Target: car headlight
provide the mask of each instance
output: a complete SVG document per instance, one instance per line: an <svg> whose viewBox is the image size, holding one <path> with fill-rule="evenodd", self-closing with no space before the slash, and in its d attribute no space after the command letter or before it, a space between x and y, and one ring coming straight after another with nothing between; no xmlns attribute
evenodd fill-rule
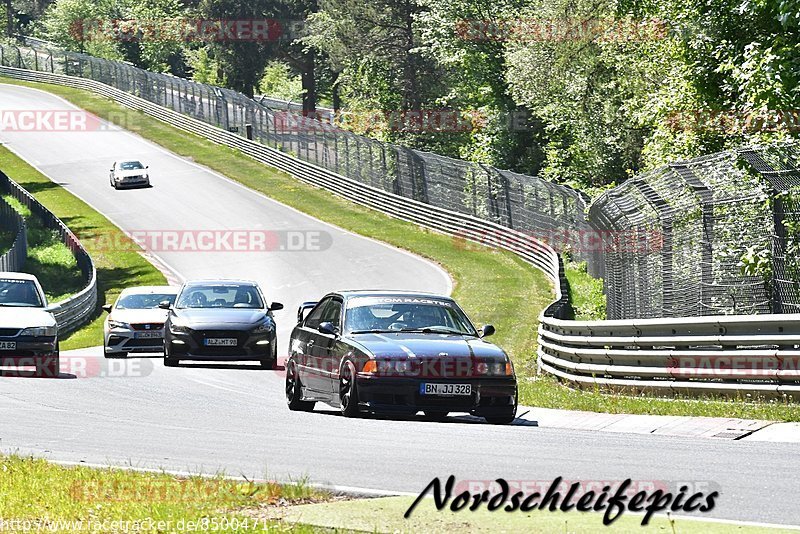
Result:
<svg viewBox="0 0 800 534"><path fill-rule="evenodd" d="M513 373L513 368L509 360L504 362L481 362L477 363L475 369L476 373L480 375L501 376L511 376Z"/></svg>
<svg viewBox="0 0 800 534"><path fill-rule="evenodd" d="M270 330L269 323L265 323L267 322L261 324L255 328L251 331L254 334L260 334L268 332Z"/></svg>
<svg viewBox="0 0 800 534"><path fill-rule="evenodd" d="M130 325L127 323L113 320L109 320L108 323L109 327L113 329L116 328L131 329Z"/></svg>
<svg viewBox="0 0 800 534"><path fill-rule="evenodd" d="M43 326L41 327L32 327L26 328L21 331L19 335L24 336L47 337L52 337L56 336L57 332L57 326Z"/></svg>
<svg viewBox="0 0 800 534"><path fill-rule="evenodd" d="M178 324L177 324L170 322L169 325L169 331L173 334L187 334L189 333L189 329L185 326Z"/></svg>

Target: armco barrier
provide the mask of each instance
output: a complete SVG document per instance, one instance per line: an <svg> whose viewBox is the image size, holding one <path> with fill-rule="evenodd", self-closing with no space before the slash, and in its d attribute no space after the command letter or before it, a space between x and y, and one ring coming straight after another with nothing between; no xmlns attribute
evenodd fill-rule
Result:
<svg viewBox="0 0 800 534"><path fill-rule="evenodd" d="M15 236L9 250L0 256L0 271L20 271L24 266L27 255L27 235L24 217L5 201L0 198L0 227L10 230Z"/></svg>
<svg viewBox="0 0 800 534"><path fill-rule="evenodd" d="M346 199L404 220L464 239L497 246L513 252L545 273L555 285L556 299L539 317L539 369L576 385L597 384L643 390L718 393L794 394L800 392L800 374L793 367L795 359L800 362L800 315L723 316L677 319L621 320L586 322L568 320L571 313L561 259L551 247L529 236L496 223L443 209L384 191L344 177L255 142L95 81L56 74L0 66L0 74L18 79L56 84L88 90L113 99L125 106L142 111L162 121L220 144L235 148L257 160L287 172L301 180L332 192Z"/></svg>
<svg viewBox="0 0 800 534"><path fill-rule="evenodd" d="M10 195L30 209L32 214L39 218L46 227L58 233L62 241L71 251L86 281L86 286L78 293L64 300L57 303L59 307L54 315L58 323L60 335L69 332L82 324L91 317L96 308L97 300L97 287L96 270L92 259L76 237L62 221L46 208L28 192L0 171L0 190Z"/></svg>

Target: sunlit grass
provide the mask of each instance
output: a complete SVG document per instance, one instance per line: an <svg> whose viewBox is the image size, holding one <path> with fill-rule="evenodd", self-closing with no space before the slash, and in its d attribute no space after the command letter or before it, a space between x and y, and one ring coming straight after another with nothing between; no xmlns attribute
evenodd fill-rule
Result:
<svg viewBox="0 0 800 534"><path fill-rule="evenodd" d="M149 473L118 469L102 469L59 466L40 459L12 455L0 457L0 518L7 522L11 520L29 520L46 532L54 525L62 525L60 531L122 532L121 522L140 522L139 532L154 532L159 529L147 529L146 525L161 522L172 525L162 532L188 531L177 528L178 521L215 522L222 528L204 528L204 532L262 532L290 528L270 521L261 521L256 526L251 518L248 528L242 528L242 520L249 519L242 510L306 503L322 502L332 498L329 494L312 488L302 481L293 484L261 483L232 480L222 476L208 477L180 477L162 473ZM296 524L290 530L301 532L315 532L320 530Z"/></svg>

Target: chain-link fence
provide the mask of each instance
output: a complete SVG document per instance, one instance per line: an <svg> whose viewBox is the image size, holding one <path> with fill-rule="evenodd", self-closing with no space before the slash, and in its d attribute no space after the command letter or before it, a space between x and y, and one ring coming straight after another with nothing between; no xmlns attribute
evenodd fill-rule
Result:
<svg viewBox="0 0 800 534"><path fill-rule="evenodd" d="M332 123L305 117L291 110L275 110L235 91L194 82L168 75L149 72L126 64L44 46L41 41L28 40L25 46L0 45L0 65L57 73L93 79L160 105L250 138L336 173L386 191L450 210L491 220L552 244L559 251L570 250L575 258L589 262L590 273L601 275L602 263L597 255L583 246L592 232L585 215L587 197L575 190L540 179L377 141L339 128ZM487 236L487 243L496 243L498 236Z"/></svg>
<svg viewBox="0 0 800 534"><path fill-rule="evenodd" d="M662 167L634 178L598 198L590 208L589 219L596 228L630 236L627 240L608 243L605 257L606 273L607 314L609 318L633 318L800 312L800 261L797 254L800 250L800 173L797 146L791 143L767 147L733 150Z"/></svg>
<svg viewBox="0 0 800 534"><path fill-rule="evenodd" d="M636 177L596 199L585 216L588 198L575 190L537 178L377 141L336 127L334 122L304 117L285 104L283 110L270 108L268 99L252 100L237 92L138 69L130 65L48 47L31 41L26 46L0 46L0 65L66 74L92 79L256 141L372 187L441 208L498 223L551 244L558 252L569 252L573 259L586 260L591 274L605 278L608 318L643 318L800 311L800 177L795 144L727 151L687 162L668 165ZM487 236L487 243L496 244L500 236Z"/></svg>

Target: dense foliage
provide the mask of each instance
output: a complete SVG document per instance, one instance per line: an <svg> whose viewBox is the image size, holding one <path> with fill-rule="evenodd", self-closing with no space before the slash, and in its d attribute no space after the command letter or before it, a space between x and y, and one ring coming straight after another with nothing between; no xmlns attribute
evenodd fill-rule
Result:
<svg viewBox="0 0 800 534"><path fill-rule="evenodd" d="M585 189L601 188L656 165L754 141L796 136L800 127L800 0L421 0L133 0L12 0L16 31L49 39L69 48L207 82L226 85L248 94L263 92L301 102L309 113L321 102L365 119L347 121L349 127L374 137L577 185ZM260 19L274 20L279 30L268 40L208 40L191 38L163 23L172 20ZM85 21L139 21L123 39ZM160 21L159 31L142 30L142 21Z"/></svg>

